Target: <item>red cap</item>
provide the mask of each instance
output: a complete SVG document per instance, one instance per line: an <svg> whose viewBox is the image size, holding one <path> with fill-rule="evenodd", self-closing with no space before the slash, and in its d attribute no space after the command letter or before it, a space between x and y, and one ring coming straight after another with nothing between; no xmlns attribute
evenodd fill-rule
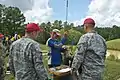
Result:
<svg viewBox="0 0 120 80"><path fill-rule="evenodd" d="M29 32L38 31L42 32L43 31L38 24L34 23L31 23L27 24L26 28L26 32Z"/></svg>
<svg viewBox="0 0 120 80"><path fill-rule="evenodd" d="M88 18L84 20L84 24L91 24L95 25L95 22L92 18Z"/></svg>
<svg viewBox="0 0 120 80"><path fill-rule="evenodd" d="M1 39L4 35L0 33L0 37Z"/></svg>

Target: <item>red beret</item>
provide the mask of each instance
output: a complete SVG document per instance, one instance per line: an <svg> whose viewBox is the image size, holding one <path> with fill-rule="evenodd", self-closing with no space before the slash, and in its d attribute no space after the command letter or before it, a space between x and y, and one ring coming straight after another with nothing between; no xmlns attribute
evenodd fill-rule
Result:
<svg viewBox="0 0 120 80"><path fill-rule="evenodd" d="M0 33L0 37L1 39L4 35Z"/></svg>
<svg viewBox="0 0 120 80"><path fill-rule="evenodd" d="M95 25L95 22L92 18L88 18L84 20L84 24L91 24Z"/></svg>
<svg viewBox="0 0 120 80"><path fill-rule="evenodd" d="M38 31L42 32L43 31L38 24L34 23L29 23L28 25L27 23L26 30L25 28L26 32L28 32Z"/></svg>

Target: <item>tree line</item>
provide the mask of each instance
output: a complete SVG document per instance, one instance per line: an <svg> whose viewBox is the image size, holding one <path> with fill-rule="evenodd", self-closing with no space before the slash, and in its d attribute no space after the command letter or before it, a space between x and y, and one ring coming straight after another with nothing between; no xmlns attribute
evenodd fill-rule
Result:
<svg viewBox="0 0 120 80"><path fill-rule="evenodd" d="M20 9L16 7L12 7L10 6L6 7L5 5L0 4L0 33L3 33L5 35L12 35L16 32L21 34L21 36L24 32L24 28L26 24L25 23L25 18L23 14L20 10ZM44 22L39 24L44 30L39 36L37 40L38 41L43 44L45 44L47 40L50 36L50 32L54 29L58 29L62 31L60 32L63 33L65 31L69 32L68 33L68 39L67 44L77 44L78 41L81 35L83 35L85 33L83 29L83 26L81 25L76 26L72 23L62 22L64 21L58 20L53 21L55 22L50 22L44 23ZM95 28L98 33L104 37L107 41L110 40L120 38L120 27L116 25L111 26L113 27L97 27Z"/></svg>

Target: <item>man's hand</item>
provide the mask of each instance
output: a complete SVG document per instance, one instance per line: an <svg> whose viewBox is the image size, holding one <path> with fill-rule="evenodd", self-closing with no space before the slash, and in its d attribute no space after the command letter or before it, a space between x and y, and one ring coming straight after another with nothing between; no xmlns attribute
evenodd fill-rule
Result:
<svg viewBox="0 0 120 80"><path fill-rule="evenodd" d="M68 33L68 31L65 31L64 33L64 37L67 37Z"/></svg>

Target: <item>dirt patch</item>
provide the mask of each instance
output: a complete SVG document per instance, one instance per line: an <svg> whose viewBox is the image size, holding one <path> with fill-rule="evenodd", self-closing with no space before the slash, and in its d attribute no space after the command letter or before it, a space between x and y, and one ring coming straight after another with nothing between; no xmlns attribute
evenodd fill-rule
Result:
<svg viewBox="0 0 120 80"><path fill-rule="evenodd" d="M116 59L120 59L120 51L114 50L107 50L107 54L106 57L111 56L109 55L114 55Z"/></svg>

